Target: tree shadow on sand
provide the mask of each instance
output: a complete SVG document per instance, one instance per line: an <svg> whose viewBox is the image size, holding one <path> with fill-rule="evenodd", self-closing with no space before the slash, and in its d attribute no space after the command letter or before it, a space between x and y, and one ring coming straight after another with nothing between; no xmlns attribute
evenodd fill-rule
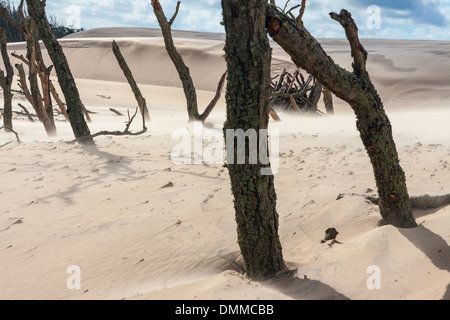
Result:
<svg viewBox="0 0 450 320"><path fill-rule="evenodd" d="M296 300L350 300L349 298L335 290L334 288L317 280L313 280L305 278L300 278L296 276L296 270L293 270L278 278L275 278L261 282L261 284L279 292ZM216 259L216 257L210 260L216 262L216 268L221 271L232 270L244 275L244 263L239 251L235 251L227 254L218 256L219 260Z"/></svg>
<svg viewBox="0 0 450 320"><path fill-rule="evenodd" d="M450 248L445 239L440 236L440 235L433 232L427 228L422 224L415 228L409 229L405 229L399 228L400 233L404 236L414 245L426 255L436 267L450 273ZM450 300L450 282L442 299L446 300Z"/></svg>
<svg viewBox="0 0 450 320"><path fill-rule="evenodd" d="M269 280L266 284L270 287L296 300L350 300L349 298L335 290L334 288L317 280L312 280L306 278L302 279L296 276L285 277L285 278Z"/></svg>

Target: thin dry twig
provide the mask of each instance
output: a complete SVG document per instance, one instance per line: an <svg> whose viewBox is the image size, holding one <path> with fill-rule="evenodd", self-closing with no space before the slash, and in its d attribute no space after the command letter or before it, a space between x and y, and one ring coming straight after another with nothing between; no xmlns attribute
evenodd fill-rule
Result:
<svg viewBox="0 0 450 320"><path fill-rule="evenodd" d="M10 128L8 128L8 131L14 133L16 137L16 139L19 145L20 143L21 145L21 141L17 132L14 130ZM5 146L13 142L9 142L1 146L0 147L1 147ZM0 130L4 129L4 126L2 126L1 128L0 126Z"/></svg>

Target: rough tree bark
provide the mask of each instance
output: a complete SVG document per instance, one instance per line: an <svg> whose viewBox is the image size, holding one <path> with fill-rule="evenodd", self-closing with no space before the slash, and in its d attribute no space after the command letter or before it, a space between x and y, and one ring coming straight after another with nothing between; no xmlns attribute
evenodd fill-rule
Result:
<svg viewBox="0 0 450 320"><path fill-rule="evenodd" d="M361 138L370 158L372 165L380 199L379 203L380 211L384 222L399 227L413 227L417 225L413 216L412 209L407 189L405 175L400 165L398 155L393 137L391 124L384 110L383 104L366 70L367 53L361 44L359 40L357 27L349 12L342 10L340 14L332 13L331 17L341 23L344 28L351 47L353 59L353 73L338 66L326 53L314 37L303 27L269 4L267 8L266 24L268 32L272 37L291 57L296 65L313 75L326 87L337 96L350 104L357 117L357 125Z"/></svg>
<svg viewBox="0 0 450 320"><path fill-rule="evenodd" d="M12 115L12 101L13 95L11 89L14 74L14 70L11 64L7 50L7 39L6 32L2 27L0 30L0 49L6 72L6 76L3 70L0 70L0 85L3 90L4 100L3 123L4 128L7 132L13 130Z"/></svg>
<svg viewBox="0 0 450 320"><path fill-rule="evenodd" d="M222 0L223 13L226 36L225 50L228 69L228 78L226 98L227 104L227 119L224 126L224 131L241 129L245 131L267 129L269 118L271 51L265 29L265 14L266 0L249 0L244 3L233 0ZM278 216L276 208L276 195L273 175L261 175L261 168L266 167L261 162L261 153L256 164L249 164L249 153L254 152L247 143L245 147L246 164L227 164L230 176L237 226L238 241L242 255L244 259L247 276L256 280L263 280L269 278L286 269L278 234ZM236 144L233 151L227 147L227 155L233 152L232 156L236 156L237 150Z"/></svg>
<svg viewBox="0 0 450 320"><path fill-rule="evenodd" d="M115 56L133 92L138 103L139 108L142 116L144 117L147 122L150 118L145 98L143 96L136 82L128 65L121 52L119 47L114 40L112 44L112 49Z"/></svg>
<svg viewBox="0 0 450 320"><path fill-rule="evenodd" d="M83 113L82 102L73 76L66 57L61 46L52 32L47 19L45 11L46 0L26 0L30 17L38 27L39 33L46 47L55 68L59 83L65 98L67 105L67 110L74 135L81 144L95 144L91 135Z"/></svg>

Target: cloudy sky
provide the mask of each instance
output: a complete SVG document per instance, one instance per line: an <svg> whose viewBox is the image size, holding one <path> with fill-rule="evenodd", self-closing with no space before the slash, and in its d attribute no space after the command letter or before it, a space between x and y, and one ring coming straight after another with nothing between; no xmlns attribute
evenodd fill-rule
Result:
<svg viewBox="0 0 450 320"><path fill-rule="evenodd" d="M308 0L304 20L306 26L315 37L344 37L342 27L336 22L330 19L328 14L331 10L338 12L343 8L349 10L354 17L360 29L361 37L372 38L450 40L450 0ZM102 27L158 27L156 19L153 14L149 0L47 0L47 12L69 25L81 26L87 29ZM223 32L220 0L182 0L179 15L172 29L217 32ZM167 16L171 18L176 6L176 0L160 0ZM291 0L287 8L301 2L300 0ZM284 7L286 0L276 0L279 6Z"/></svg>

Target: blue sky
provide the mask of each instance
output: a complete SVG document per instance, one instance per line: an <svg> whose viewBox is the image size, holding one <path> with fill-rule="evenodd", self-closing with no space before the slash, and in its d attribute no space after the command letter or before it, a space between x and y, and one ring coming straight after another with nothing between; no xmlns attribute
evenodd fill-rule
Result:
<svg viewBox="0 0 450 320"><path fill-rule="evenodd" d="M308 0L304 21L307 28L315 37L345 37L342 28L337 22L330 19L328 14L331 10L338 12L343 8L349 10L355 18L362 38L423 39L450 40L450 0ZM47 13L57 17L64 22L89 29L99 27L159 27L153 13L149 0L47 0ZM219 24L222 18L220 0L182 0L179 15L172 29L217 32L223 32L223 27ZM160 0L167 16L171 18L176 6L176 0ZM289 7L301 2L300 0L290 0ZM283 8L286 1L277 0L277 5Z"/></svg>

